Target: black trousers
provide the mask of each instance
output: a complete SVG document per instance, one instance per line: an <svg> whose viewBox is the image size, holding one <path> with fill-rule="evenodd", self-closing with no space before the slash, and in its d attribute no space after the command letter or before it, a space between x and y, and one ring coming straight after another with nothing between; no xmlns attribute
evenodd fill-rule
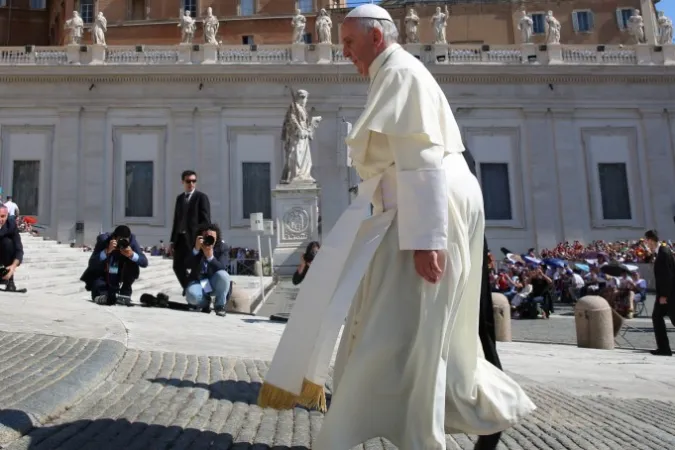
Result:
<svg viewBox="0 0 675 450"><path fill-rule="evenodd" d="M118 273L116 278L108 274L104 274L95 280L92 286L91 292L92 300L101 295L114 295L118 293L121 295L130 296L132 293L132 286L135 281L140 276L140 270L139 265L125 257L120 257L118 263Z"/></svg>
<svg viewBox="0 0 675 450"><path fill-rule="evenodd" d="M664 318L668 316L671 322L675 327L675 304L671 301L664 305L659 303L657 298L655 302L652 318L653 327L658 351L669 353L672 353L667 333L667 330Z"/></svg>
<svg viewBox="0 0 675 450"><path fill-rule="evenodd" d="M496 348L496 343L494 317L489 276L487 242L485 239L482 282L480 303L479 322L479 335L485 357L485 359L499 369L502 370L502 366ZM501 433L494 434L485 436L479 436L474 450L495 450L501 437Z"/></svg>
<svg viewBox="0 0 675 450"><path fill-rule="evenodd" d="M194 243L188 242L188 234L179 234L174 244L173 257L173 269L177 279L182 287L185 288L188 283L187 267L188 258Z"/></svg>
<svg viewBox="0 0 675 450"><path fill-rule="evenodd" d="M13 240L7 236L3 236L0 240L0 265L6 267L10 265L14 262L15 258L16 252L15 246Z"/></svg>

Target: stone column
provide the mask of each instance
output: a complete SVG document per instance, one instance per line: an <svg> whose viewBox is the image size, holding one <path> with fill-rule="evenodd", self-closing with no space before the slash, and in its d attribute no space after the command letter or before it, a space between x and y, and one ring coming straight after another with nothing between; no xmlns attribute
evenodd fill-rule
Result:
<svg viewBox="0 0 675 450"><path fill-rule="evenodd" d="M654 109L655 110L641 109L641 117L645 157L647 164L647 178L646 183L649 187L649 195L653 209L652 213L647 215L648 219L654 220L654 224L646 223L646 228L655 228L664 236L671 236L675 231L673 220L675 213L675 182L673 178L675 171L673 164L673 151L668 119L664 110Z"/></svg>
<svg viewBox="0 0 675 450"><path fill-rule="evenodd" d="M643 17L645 34L648 45L656 45L656 37L658 29L657 30L656 15L653 0L641 0L640 11L640 15Z"/></svg>
<svg viewBox="0 0 675 450"><path fill-rule="evenodd" d="M199 188L210 197L212 220L217 222L223 226L226 222L225 212L229 205L229 193L227 187L229 176L224 170L225 165L223 161L228 159L227 155L223 152L221 108L216 107L212 108L199 108L197 113L199 130L197 134L199 140L198 145L197 163L196 170L199 176Z"/></svg>
<svg viewBox="0 0 675 450"><path fill-rule="evenodd" d="M196 150L197 146L196 143L194 125L195 111L194 107L171 108L172 124L170 132L171 136L171 149L167 149L169 153L167 160L170 177L168 193L170 194L169 207L173 209L173 201L178 194L182 192L180 174L187 169L196 170L197 157ZM202 187L198 185L198 190Z"/></svg>
<svg viewBox="0 0 675 450"><path fill-rule="evenodd" d="M579 134L574 121L574 110L553 109L551 115L553 122L553 127L554 150L558 165L558 189L559 193L562 229L562 240L572 241L577 240L583 240L590 225L588 198L588 191L591 187L586 177L586 162L580 138L570 138Z"/></svg>
<svg viewBox="0 0 675 450"><path fill-rule="evenodd" d="M528 164L525 165L529 173L534 225L535 242L538 249L555 247L560 241L562 236L560 228L560 207L559 202L556 158L554 145L551 135L551 123L545 108L524 109L527 156Z"/></svg>
<svg viewBox="0 0 675 450"><path fill-rule="evenodd" d="M55 238L59 241L66 243L75 239L75 221L81 218L80 204L84 191L78 187L79 176L78 167L80 148L80 107L59 109L59 119L55 132L56 146L53 156L52 167L43 169L52 171L52 189L57 190L51 197L51 226Z"/></svg>
<svg viewBox="0 0 675 450"><path fill-rule="evenodd" d="M107 108L86 108L82 113L82 145L81 182L78 188L83 197L82 204L82 219L85 223L84 240L86 245L93 245L97 236L108 224L104 223L104 208L112 211L111 201L115 201L111 195L106 196L106 181L112 177L114 172L114 167L108 165L107 161L114 161L113 157L106 158L106 142L111 142L112 137L108 135L106 116ZM115 151L113 144L111 151Z"/></svg>

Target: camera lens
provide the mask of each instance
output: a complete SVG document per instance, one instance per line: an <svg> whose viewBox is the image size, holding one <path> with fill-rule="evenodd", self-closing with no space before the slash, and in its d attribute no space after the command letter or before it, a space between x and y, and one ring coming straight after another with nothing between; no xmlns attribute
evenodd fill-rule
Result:
<svg viewBox="0 0 675 450"><path fill-rule="evenodd" d="M118 248L120 249L124 249L128 247L129 247L130 243L128 239L123 238L118 240Z"/></svg>
<svg viewBox="0 0 675 450"><path fill-rule="evenodd" d="M206 235L203 239L203 244L207 246L211 246L214 245L215 241L215 239L214 237L210 235Z"/></svg>

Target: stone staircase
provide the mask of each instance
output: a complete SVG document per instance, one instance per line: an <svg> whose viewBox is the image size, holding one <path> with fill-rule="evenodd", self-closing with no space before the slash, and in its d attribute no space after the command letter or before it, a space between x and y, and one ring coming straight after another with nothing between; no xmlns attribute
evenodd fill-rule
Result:
<svg viewBox="0 0 675 450"><path fill-rule="evenodd" d="M30 295L42 295L74 297L85 299L90 298L90 293L85 290L84 283L79 280L86 267L92 252L76 248L39 237L32 236L25 233L21 235L25 254L23 264L16 270L15 281L18 288L27 288ZM172 260L146 254L149 264L147 268L141 270L139 279L133 284L134 292L133 297L137 301L143 293L156 294L163 291L174 301L185 301L172 269ZM248 301L239 301L240 305L248 303L246 307L237 309L238 312L253 313L260 302L260 282L258 277L246 276L232 276L238 295L248 297ZM264 277L265 290L270 290L273 284L272 277Z"/></svg>

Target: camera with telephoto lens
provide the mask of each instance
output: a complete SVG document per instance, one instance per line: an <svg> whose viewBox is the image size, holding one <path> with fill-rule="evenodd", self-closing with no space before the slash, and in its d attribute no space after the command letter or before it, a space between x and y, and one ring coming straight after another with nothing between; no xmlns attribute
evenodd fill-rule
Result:
<svg viewBox="0 0 675 450"><path fill-rule="evenodd" d="M129 247L130 246L130 242L129 239L125 238L120 238L117 242L117 247L119 250L123 250Z"/></svg>
<svg viewBox="0 0 675 450"><path fill-rule="evenodd" d="M213 246L215 243L215 239L213 236L209 235L205 235L204 237L203 235L203 245L208 246Z"/></svg>

